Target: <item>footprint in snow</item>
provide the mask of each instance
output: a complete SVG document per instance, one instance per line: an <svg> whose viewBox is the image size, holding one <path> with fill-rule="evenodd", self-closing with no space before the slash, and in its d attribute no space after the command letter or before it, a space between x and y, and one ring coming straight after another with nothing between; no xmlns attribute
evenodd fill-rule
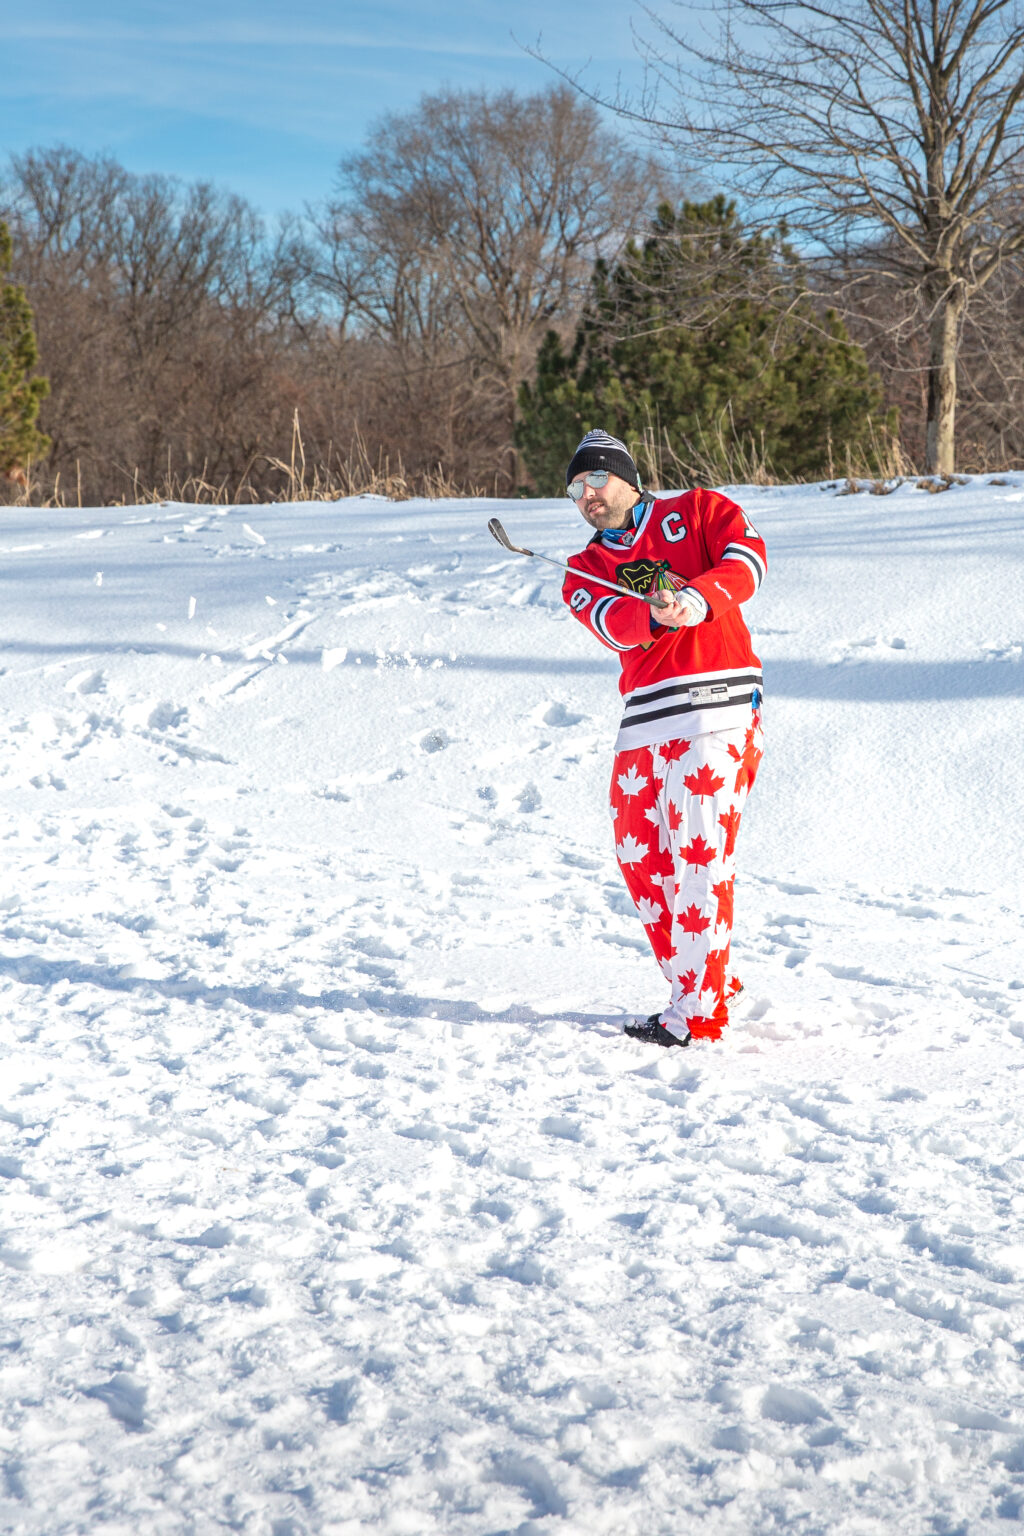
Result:
<svg viewBox="0 0 1024 1536"><path fill-rule="evenodd" d="M103 1402L112 1417L121 1423L128 1432L140 1432L146 1427L146 1407L147 1389L127 1373L118 1371L107 1383L83 1389L83 1396Z"/></svg>
<svg viewBox="0 0 1024 1536"><path fill-rule="evenodd" d="M530 814L538 810L542 803L541 797L536 785L530 782L521 789L517 797L518 809L524 814Z"/></svg>
<svg viewBox="0 0 1024 1536"><path fill-rule="evenodd" d="M313 793L319 797L328 800L347 803L351 801L352 796L344 791L340 786L341 781L333 780L320 789Z"/></svg>
<svg viewBox="0 0 1024 1536"><path fill-rule="evenodd" d="M561 857L562 862L571 867L589 871L595 871L601 869L601 861L589 858L567 851L563 851Z"/></svg>
<svg viewBox="0 0 1024 1536"><path fill-rule="evenodd" d="M419 744L422 751L429 754L434 754L446 749L451 743L451 739L444 727L436 727L425 734L420 740Z"/></svg>
<svg viewBox="0 0 1024 1536"><path fill-rule="evenodd" d="M875 635L856 640L841 642L832 657L832 665L848 661L864 660L863 652L872 650L879 651L891 650L904 651L909 648L906 640L900 636L887 637Z"/></svg>
<svg viewBox="0 0 1024 1536"><path fill-rule="evenodd" d="M209 861L212 866L223 873L233 873L238 871L242 864L242 859L223 855L209 854Z"/></svg>
<svg viewBox="0 0 1024 1536"><path fill-rule="evenodd" d="M102 671L88 669L68 679L64 686L67 692L85 695L106 692L106 678Z"/></svg>
<svg viewBox="0 0 1024 1536"><path fill-rule="evenodd" d="M66 781L50 772L32 777L29 782L33 787L39 789L52 788L58 791L65 791L67 787Z"/></svg>
<svg viewBox="0 0 1024 1536"><path fill-rule="evenodd" d="M545 725L555 728L564 728L573 726L583 721L587 716L571 712L562 702L555 702L550 705L541 718Z"/></svg>
<svg viewBox="0 0 1024 1536"><path fill-rule="evenodd" d="M779 1384L772 1384L761 1399L760 1412L762 1417L780 1423L792 1426L812 1424L821 1419L827 1419L831 1417L821 1403L810 1393L798 1388L789 1387Z"/></svg>
<svg viewBox="0 0 1024 1536"><path fill-rule="evenodd" d="M175 705L172 701L162 701L151 710L146 721L149 728L155 730L169 730L176 729L183 725L188 719L189 712L187 707Z"/></svg>

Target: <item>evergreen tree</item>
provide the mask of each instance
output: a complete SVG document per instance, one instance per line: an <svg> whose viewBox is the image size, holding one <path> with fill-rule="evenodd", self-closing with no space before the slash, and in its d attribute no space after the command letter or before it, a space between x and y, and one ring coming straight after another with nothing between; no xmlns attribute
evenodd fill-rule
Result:
<svg viewBox="0 0 1024 1536"><path fill-rule="evenodd" d="M0 220L0 474L5 474L43 456L49 450L50 440L36 428L36 423L41 403L49 392L49 382L43 378L28 376L39 358L33 326L33 314L22 287L2 280L12 264L12 244L7 226Z"/></svg>
<svg viewBox="0 0 1024 1536"><path fill-rule="evenodd" d="M564 468L584 431L600 425L628 442L644 479L659 484L684 477L724 484L756 463L781 479L809 479L824 475L849 452L866 464L895 427L895 413L883 411L881 387L834 312L820 313L808 291L803 267L782 239L745 235L732 204L721 195L703 204L684 203L678 212L664 204L642 249L633 241L612 271L599 262L593 275L591 301L568 351L551 331L539 350L534 382L520 388L518 441L527 470L542 494L562 489Z"/></svg>

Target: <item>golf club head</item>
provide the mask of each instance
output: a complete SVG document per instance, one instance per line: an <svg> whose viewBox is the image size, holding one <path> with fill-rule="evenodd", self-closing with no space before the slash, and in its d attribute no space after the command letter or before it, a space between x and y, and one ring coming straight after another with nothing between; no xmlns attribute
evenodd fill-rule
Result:
<svg viewBox="0 0 1024 1536"><path fill-rule="evenodd" d="M512 544L500 521L496 518L490 518L487 525L492 536L507 550L525 555L532 555L532 551Z"/></svg>

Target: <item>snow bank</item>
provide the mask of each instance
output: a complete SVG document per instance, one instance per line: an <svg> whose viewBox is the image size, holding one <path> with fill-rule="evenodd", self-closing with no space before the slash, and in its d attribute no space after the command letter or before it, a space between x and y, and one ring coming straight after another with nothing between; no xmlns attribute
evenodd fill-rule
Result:
<svg viewBox="0 0 1024 1536"><path fill-rule="evenodd" d="M1017 1095L1024 1058L1021 837L1024 476L877 497L824 487L734 491L766 535L773 568L748 614L766 673L768 753L740 835L735 954L751 1003L723 1043L663 1054L623 1039L621 1017L662 1003L660 979L615 870L604 800L617 713L616 664L562 610L556 572L499 550L485 530L497 512L515 539L556 555L578 547L582 525L568 504L351 501L335 505L4 512L1 523L4 882L0 896L0 1455L3 1528L30 1536L83 1532L409 1533L414 1536L799 1532L989 1532L1024 1518L1024 1138Z"/></svg>

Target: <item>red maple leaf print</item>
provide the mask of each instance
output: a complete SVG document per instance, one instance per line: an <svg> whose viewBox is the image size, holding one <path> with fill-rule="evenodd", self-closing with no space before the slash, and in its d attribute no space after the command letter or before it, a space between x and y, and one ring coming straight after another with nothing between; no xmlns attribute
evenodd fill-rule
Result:
<svg viewBox="0 0 1024 1536"><path fill-rule="evenodd" d="M733 924L734 902L734 880L730 879L713 886L713 893L718 903L716 918L716 926L723 923L729 931Z"/></svg>
<svg viewBox="0 0 1024 1536"><path fill-rule="evenodd" d="M678 739L659 744L655 750L665 763L677 761L689 751L691 743L687 740Z"/></svg>
<svg viewBox="0 0 1024 1536"><path fill-rule="evenodd" d="M683 846L680 851L686 863L698 867L705 867L715 860L716 850L713 846L706 843L701 836L697 835L689 844Z"/></svg>
<svg viewBox="0 0 1024 1536"><path fill-rule="evenodd" d="M719 817L719 825L726 830L726 841L724 851L724 857L731 857L735 851L736 839L741 819L741 812L732 807L725 815Z"/></svg>
<svg viewBox="0 0 1024 1536"><path fill-rule="evenodd" d="M716 999L720 999L724 992L726 977L725 973L730 949L726 947L721 949L710 951L707 957L700 992L710 991L714 993Z"/></svg>
<svg viewBox="0 0 1024 1536"><path fill-rule="evenodd" d="M729 755L739 764L735 784L735 792L748 791L753 786L761 759L762 754L754 745L755 729L751 727L746 730L743 753L741 753L731 744L728 749Z"/></svg>
<svg viewBox="0 0 1024 1536"><path fill-rule="evenodd" d="M680 974L678 978L683 995L689 995L694 992L696 985L696 971L692 968L684 973Z"/></svg>
<svg viewBox="0 0 1024 1536"><path fill-rule="evenodd" d="M685 932L697 935L707 930L710 926L710 921L701 914L699 907L692 903L677 919L680 928Z"/></svg>
<svg viewBox="0 0 1024 1536"><path fill-rule="evenodd" d="M698 1016L690 1017L687 1022L691 1035L694 1039L701 1039L718 1040L722 1038L722 1029L727 1019L720 1020L714 1015L710 1017Z"/></svg>
<svg viewBox="0 0 1024 1536"><path fill-rule="evenodd" d="M669 831L676 832L679 828L682 818L680 810L670 800L667 810Z"/></svg>
<svg viewBox="0 0 1024 1536"><path fill-rule="evenodd" d="M640 794L649 785L649 775L639 772L635 764L631 764L629 768L617 775L617 785L624 797L631 798Z"/></svg>
<svg viewBox="0 0 1024 1536"><path fill-rule="evenodd" d="M709 764L704 764L695 773L688 775L684 778L684 784L690 792L700 798L706 795L711 796L724 785L724 779L715 775Z"/></svg>
<svg viewBox="0 0 1024 1536"><path fill-rule="evenodd" d="M616 816L633 807L640 808L653 802L655 795L650 776L651 760L650 749L641 748L616 754L610 788L610 801Z"/></svg>

